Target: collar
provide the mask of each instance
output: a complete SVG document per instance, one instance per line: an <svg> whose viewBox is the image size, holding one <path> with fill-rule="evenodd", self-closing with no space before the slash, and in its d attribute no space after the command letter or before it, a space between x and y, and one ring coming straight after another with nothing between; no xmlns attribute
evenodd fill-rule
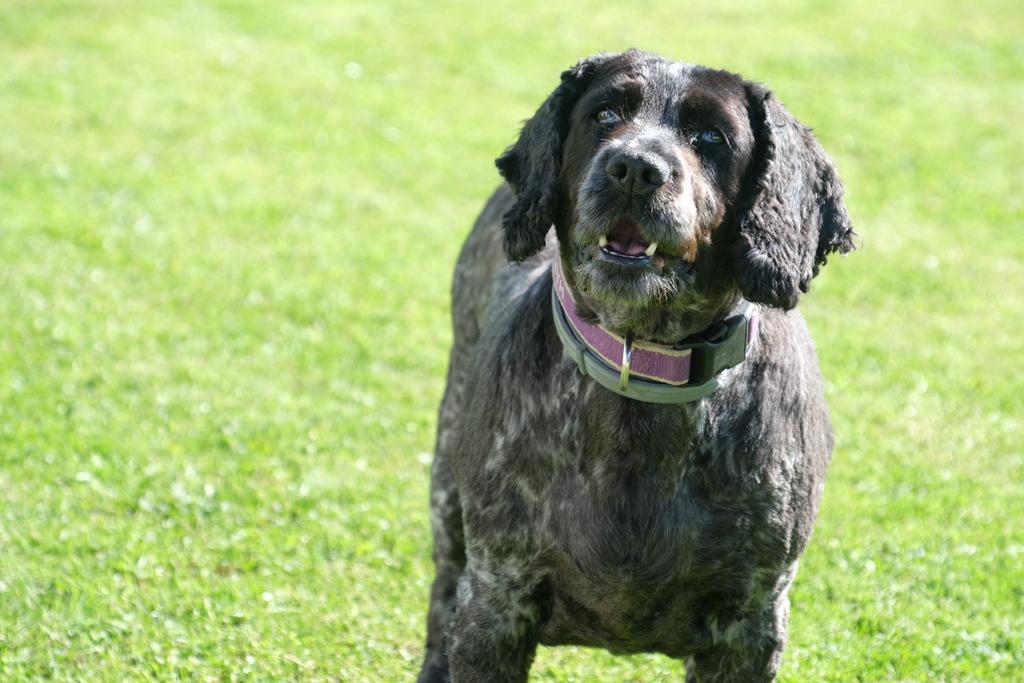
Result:
<svg viewBox="0 0 1024 683"><path fill-rule="evenodd" d="M579 315L575 300L562 272L560 258L556 254L552 266L552 307L556 330L565 348L573 358L580 371L615 393L636 400L653 403L676 404L694 401L713 393L719 386L717 376L723 371L743 362L756 337L757 317L753 304L744 300L736 313L711 327L674 345L664 345L617 335L598 324L586 321Z"/></svg>

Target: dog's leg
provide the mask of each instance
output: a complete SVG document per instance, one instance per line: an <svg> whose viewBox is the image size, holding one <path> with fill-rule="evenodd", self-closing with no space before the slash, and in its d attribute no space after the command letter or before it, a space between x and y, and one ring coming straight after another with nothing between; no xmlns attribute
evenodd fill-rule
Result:
<svg viewBox="0 0 1024 683"><path fill-rule="evenodd" d="M506 561L485 567L470 565L459 582L458 605L449 638L452 680L456 683L520 683L526 681L538 642L537 627L540 611L537 593L541 582L540 575L529 570L524 564Z"/></svg>
<svg viewBox="0 0 1024 683"><path fill-rule="evenodd" d="M741 626L737 625L734 636L711 648L695 654L686 660L686 683L767 683L775 680L780 664L786 638L789 609L788 586L770 609L761 615L747 617Z"/></svg>
<svg viewBox="0 0 1024 683"><path fill-rule="evenodd" d="M434 542L433 559L435 566L435 577L432 587L427 622L426 652L418 683L442 683L450 681L445 639L445 635L454 610L457 584L465 566L465 547L461 506L458 492L450 467L454 425L457 415L458 398L461 392L457 382L453 383L451 373L448 386L440 409L435 457L431 469L431 524Z"/></svg>

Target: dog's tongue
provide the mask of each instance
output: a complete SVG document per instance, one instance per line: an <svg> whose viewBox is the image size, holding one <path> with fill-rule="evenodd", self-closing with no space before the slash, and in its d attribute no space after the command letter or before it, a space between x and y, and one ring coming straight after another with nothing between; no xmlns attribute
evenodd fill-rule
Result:
<svg viewBox="0 0 1024 683"><path fill-rule="evenodd" d="M619 253L634 256L643 255L650 243L645 241L640 237L640 225L630 217L623 217L616 224L611 232L607 236L607 247Z"/></svg>

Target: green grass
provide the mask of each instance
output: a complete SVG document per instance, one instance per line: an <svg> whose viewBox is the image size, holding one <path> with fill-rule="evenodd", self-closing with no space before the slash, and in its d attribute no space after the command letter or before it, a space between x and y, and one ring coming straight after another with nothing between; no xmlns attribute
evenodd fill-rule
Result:
<svg viewBox="0 0 1024 683"><path fill-rule="evenodd" d="M839 439L822 511L796 583L783 681L1024 680L1024 397L1021 298L1024 288L1024 135L1024 12L1017 3L752 3L738 9L722 3L513 3L312 1L292 3L6 0L0 20L0 678L4 680L410 680L417 669L430 574L426 476L449 345L448 280L459 244L497 178L491 161L578 55L637 46L737 71L768 83L817 134L841 168L864 249L827 267L803 306L818 344ZM533 673L541 681L679 680L680 665L658 656L615 658L597 650L541 648Z"/></svg>

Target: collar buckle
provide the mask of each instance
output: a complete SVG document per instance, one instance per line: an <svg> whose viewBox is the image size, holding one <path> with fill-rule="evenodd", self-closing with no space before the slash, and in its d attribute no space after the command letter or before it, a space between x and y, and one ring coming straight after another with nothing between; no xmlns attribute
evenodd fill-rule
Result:
<svg viewBox="0 0 1024 683"><path fill-rule="evenodd" d="M690 383L695 384L703 383L714 377L722 371L740 364L745 360L748 343L748 334L750 322L749 315L737 314L723 321L724 332L716 335L714 341L704 338L692 346L690 376Z"/></svg>
<svg viewBox="0 0 1024 683"><path fill-rule="evenodd" d="M630 366L632 355L633 340L632 335L627 335L624 340L623 344L619 388L624 391L627 390L630 377Z"/></svg>

